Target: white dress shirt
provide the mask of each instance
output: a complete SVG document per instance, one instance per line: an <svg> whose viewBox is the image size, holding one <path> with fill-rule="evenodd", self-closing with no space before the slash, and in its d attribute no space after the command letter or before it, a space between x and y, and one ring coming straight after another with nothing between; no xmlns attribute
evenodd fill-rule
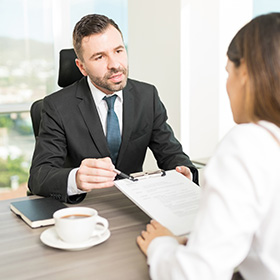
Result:
<svg viewBox="0 0 280 280"><path fill-rule="evenodd" d="M102 99L106 96L111 96L111 95L107 95L105 94L94 86L90 81L89 76L88 78L88 82L94 101L96 105L99 116L101 121L105 136L106 136L106 127L107 117L108 107L106 101ZM113 94L112 95L117 95L114 106L114 111L115 111L119 121L120 130L121 136L122 134L122 121L123 115L122 117L123 99L123 93L122 91L118 91Z"/></svg>
<svg viewBox="0 0 280 280"><path fill-rule="evenodd" d="M92 93L93 97L99 116L103 129L105 137L106 136L106 132L107 116L108 108L107 104L105 100L103 100L104 96L110 96L112 95L107 95L95 87L90 80L89 76L88 75L87 79L91 93ZM117 97L115 101L114 107L114 111L115 111L119 121L120 130L121 136L122 134L123 105L123 91L119 91L114 93ZM79 168L76 168L70 171L68 178L68 183L67 192L69 196L72 195L85 193L77 188L76 179L76 173Z"/></svg>
<svg viewBox="0 0 280 280"><path fill-rule="evenodd" d="M176 240L170 237L159 237L153 240L148 248L148 261L151 278L155 280L174 279L179 280L183 279L202 280L227 280L231 279L234 268L238 267L240 272L246 280L275 280L280 278L280 174L279 170L280 150L279 144L265 129L258 125L252 123L239 125L233 128L223 140L205 168L202 196L200 208L193 231L190 236L187 246L179 245ZM280 129L272 123L262 121L258 123L270 129L279 140L280 138Z"/></svg>

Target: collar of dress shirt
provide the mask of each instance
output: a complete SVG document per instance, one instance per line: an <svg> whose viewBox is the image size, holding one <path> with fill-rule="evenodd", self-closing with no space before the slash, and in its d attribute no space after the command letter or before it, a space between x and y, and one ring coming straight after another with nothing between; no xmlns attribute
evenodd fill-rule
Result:
<svg viewBox="0 0 280 280"><path fill-rule="evenodd" d="M95 103L98 107L100 104L100 103L104 102L103 98L105 97L103 96L111 96L111 95L107 95L93 85L89 77L90 76L87 76L87 80L89 85L89 87L93 96ZM114 92L112 95L115 94L117 95L120 102L121 104L123 101L123 93L121 89L120 91Z"/></svg>
<svg viewBox="0 0 280 280"><path fill-rule="evenodd" d="M95 103L103 129L105 135L106 135L106 131L107 111L107 104L105 100L103 100L105 94L94 86L88 76L87 80ZM118 96L115 103L114 109L119 121L120 132L122 136L123 116L122 118L123 110L122 106L123 102L123 92L122 90L114 93Z"/></svg>

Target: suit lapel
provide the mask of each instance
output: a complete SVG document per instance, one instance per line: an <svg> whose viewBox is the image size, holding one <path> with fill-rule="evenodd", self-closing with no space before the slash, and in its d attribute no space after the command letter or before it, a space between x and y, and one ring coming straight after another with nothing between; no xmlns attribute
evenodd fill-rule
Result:
<svg viewBox="0 0 280 280"><path fill-rule="evenodd" d="M86 76L81 82L81 86L79 85L76 96L80 100L78 106L91 136L95 144L97 149L102 157L111 155L108 148L107 142L102 126L96 106L89 88L88 86Z"/></svg>
<svg viewBox="0 0 280 280"><path fill-rule="evenodd" d="M118 157L117 163L120 164L121 160L126 157L125 156L125 152L130 138L131 132L132 134L134 115L134 99L133 95L131 91L132 88L128 80L127 86L123 89L123 122L122 137L122 141Z"/></svg>

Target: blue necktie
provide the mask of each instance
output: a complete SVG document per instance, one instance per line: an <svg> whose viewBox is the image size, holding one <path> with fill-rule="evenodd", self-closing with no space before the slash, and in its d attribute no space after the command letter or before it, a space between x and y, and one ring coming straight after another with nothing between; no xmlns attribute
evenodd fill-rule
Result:
<svg viewBox="0 0 280 280"><path fill-rule="evenodd" d="M114 104L117 97L117 95L113 95L113 96L103 98L107 103L108 107L107 120L107 133L106 131L107 144L108 144L113 164L115 164L117 159L118 154L121 142L121 140L119 124L118 118L114 110Z"/></svg>

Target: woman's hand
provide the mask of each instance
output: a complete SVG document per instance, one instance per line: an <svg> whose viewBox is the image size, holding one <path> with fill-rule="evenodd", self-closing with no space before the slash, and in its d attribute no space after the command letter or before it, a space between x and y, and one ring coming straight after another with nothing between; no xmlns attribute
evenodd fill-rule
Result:
<svg viewBox="0 0 280 280"><path fill-rule="evenodd" d="M142 231L140 236L137 237L137 243L140 248L145 255L147 255L147 250L149 245L154 238L162 236L169 236L173 237L181 244L186 244L187 242L187 238L185 237L176 237L173 233L156 221L155 220L151 220L150 224L147 224L146 229L146 231Z"/></svg>

